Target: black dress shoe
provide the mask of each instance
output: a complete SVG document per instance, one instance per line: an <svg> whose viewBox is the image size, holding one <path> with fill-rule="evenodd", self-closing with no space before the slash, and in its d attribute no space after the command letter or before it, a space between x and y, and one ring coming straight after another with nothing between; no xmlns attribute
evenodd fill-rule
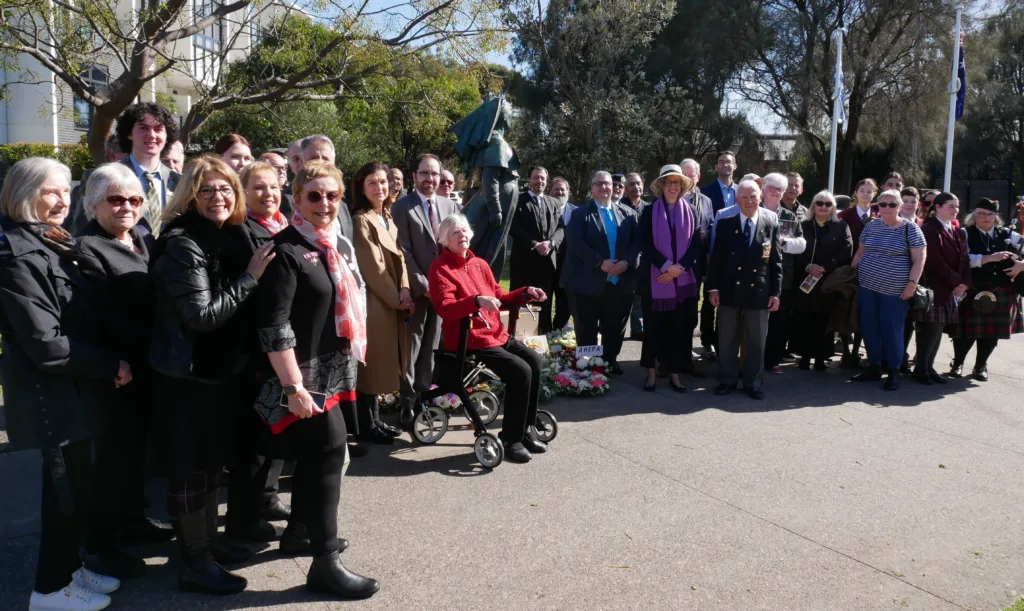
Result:
<svg viewBox="0 0 1024 611"><path fill-rule="evenodd" d="M908 361L904 361L899 370L900 374L909 376L913 375L913 370L910 365Z"/></svg>
<svg viewBox="0 0 1024 611"><path fill-rule="evenodd" d="M144 574L146 570L146 564L144 560L130 555L115 547L110 549L94 553L83 552L82 559L86 568L93 572L123 580L135 578Z"/></svg>
<svg viewBox="0 0 1024 611"><path fill-rule="evenodd" d="M341 563L338 552L333 552L329 555L314 558L307 575L307 588L315 592L329 593L343 598L354 599L363 599L371 597L379 590L379 583L374 579L361 576L350 571Z"/></svg>
<svg viewBox="0 0 1024 611"><path fill-rule="evenodd" d="M980 369L976 367L973 372L972 376L974 380L981 382L987 382L989 378L987 369L987 365L983 365Z"/></svg>
<svg viewBox="0 0 1024 611"><path fill-rule="evenodd" d="M763 392L760 388L744 388L744 392L752 399L757 400L763 400L764 397Z"/></svg>
<svg viewBox="0 0 1024 611"><path fill-rule="evenodd" d="M286 505L277 498L272 504L260 510L260 515L264 520L271 521L284 521L289 519L290 515L290 507Z"/></svg>
<svg viewBox="0 0 1024 611"><path fill-rule="evenodd" d="M307 531L304 525L290 523L281 538L279 546L279 552L284 555L288 556L311 555L311 546ZM348 549L349 545L349 541L344 538L338 538L339 546L339 553Z"/></svg>
<svg viewBox="0 0 1024 611"><path fill-rule="evenodd" d="M348 457L353 458L360 458L364 457L368 454L368 450L365 446L354 445L350 443L347 446Z"/></svg>
<svg viewBox="0 0 1024 611"><path fill-rule="evenodd" d="M282 536L283 529L265 520L259 520L259 521L241 526L230 524L225 528L225 534L229 537L236 540L263 543L276 540Z"/></svg>
<svg viewBox="0 0 1024 611"><path fill-rule="evenodd" d="M851 354L846 354L848 355L843 355L841 362L841 368L846 369L856 369L860 367L860 358Z"/></svg>
<svg viewBox="0 0 1024 611"><path fill-rule="evenodd" d="M869 382L882 380L882 370L878 365L870 364L865 370L849 379L852 382Z"/></svg>
<svg viewBox="0 0 1024 611"><path fill-rule="evenodd" d="M225 537L214 536L210 544L210 551L215 561L220 564L238 564L246 561L252 557L253 553L249 548L233 543Z"/></svg>
<svg viewBox="0 0 1024 611"><path fill-rule="evenodd" d="M883 386L883 390L888 391L894 391L899 389L900 385L900 369L890 369L887 378Z"/></svg>
<svg viewBox="0 0 1024 611"><path fill-rule="evenodd" d="M546 444L538 440L532 438L528 435L526 435L521 443L531 454L538 454L545 453L549 450Z"/></svg>
<svg viewBox="0 0 1024 611"><path fill-rule="evenodd" d="M175 534L172 528L165 524L145 517L140 518L121 524L118 530L118 536L120 544L125 546L154 544L168 541L174 538Z"/></svg>
<svg viewBox="0 0 1024 611"><path fill-rule="evenodd" d="M394 442L395 437L376 426L375 426L368 431L369 432L357 434L356 438L360 440L382 445L391 444Z"/></svg>
<svg viewBox="0 0 1024 611"><path fill-rule="evenodd" d="M504 443L505 459L512 462L523 463L529 462L532 458L532 454L526 448L523 443L520 442L510 443Z"/></svg>
<svg viewBox="0 0 1024 611"><path fill-rule="evenodd" d="M798 364L798 369L807 371L811 369L811 361L809 357L802 357Z"/></svg>
<svg viewBox="0 0 1024 611"><path fill-rule="evenodd" d="M928 371L928 375L935 384L947 384L948 380L944 377L933 370Z"/></svg>
<svg viewBox="0 0 1024 611"><path fill-rule="evenodd" d="M404 431L411 432L414 420L416 415L414 410L410 407L406 405L401 408L400 417L400 426Z"/></svg>
<svg viewBox="0 0 1024 611"><path fill-rule="evenodd" d="M947 374L948 378L959 379L963 377L963 364L954 362L951 365L950 370Z"/></svg>
<svg viewBox="0 0 1024 611"><path fill-rule="evenodd" d="M649 384L645 381L644 385L643 386L643 390L646 392L655 392L656 390L656 382L653 382Z"/></svg>
<svg viewBox="0 0 1024 611"><path fill-rule="evenodd" d="M402 430L396 427L391 426L387 424L380 420L376 420L374 423L376 427L382 430L389 435L393 437L397 437L402 434Z"/></svg>
<svg viewBox="0 0 1024 611"><path fill-rule="evenodd" d="M617 363L610 363L606 368L606 372L613 375L623 375L625 372L621 366Z"/></svg>
<svg viewBox="0 0 1024 611"><path fill-rule="evenodd" d="M919 383L923 385L934 385L933 379L929 376L927 372L919 372L915 371L912 375L912 378Z"/></svg>
<svg viewBox="0 0 1024 611"><path fill-rule="evenodd" d="M703 355L704 359L713 362L717 360L717 354L713 346L708 346L710 347L706 347Z"/></svg>
<svg viewBox="0 0 1024 611"><path fill-rule="evenodd" d="M721 383L714 389L713 394L719 396L724 396L729 394L736 389L736 384L731 384Z"/></svg>

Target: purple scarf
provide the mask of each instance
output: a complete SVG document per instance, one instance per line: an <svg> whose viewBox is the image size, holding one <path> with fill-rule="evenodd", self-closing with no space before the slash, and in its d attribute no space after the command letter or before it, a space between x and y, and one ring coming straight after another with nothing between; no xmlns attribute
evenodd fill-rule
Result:
<svg viewBox="0 0 1024 611"><path fill-rule="evenodd" d="M653 203L652 225L653 245L668 260L665 269L683 257L688 250L694 230L693 212L683 199L679 198L670 210L661 197ZM680 302L696 296L697 290L696 280L692 270L688 269L673 282L662 284L656 280L664 271L652 265L651 276L652 311L659 312L673 311ZM675 253L673 250L671 224L675 229ZM668 214L673 215L670 221Z"/></svg>

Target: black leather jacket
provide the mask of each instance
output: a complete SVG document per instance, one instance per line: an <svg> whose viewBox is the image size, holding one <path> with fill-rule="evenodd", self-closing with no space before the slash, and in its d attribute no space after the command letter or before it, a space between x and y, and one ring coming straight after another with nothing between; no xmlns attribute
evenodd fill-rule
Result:
<svg viewBox="0 0 1024 611"><path fill-rule="evenodd" d="M257 280L245 270L254 250L244 226L225 225L220 229L194 211L190 211L171 222L164 228L151 254L151 277L154 284L155 312L153 336L149 352L149 364L156 371L167 376L211 383L224 382L244 369L248 360L246 334L254 333L241 314L243 304L257 287Z"/></svg>

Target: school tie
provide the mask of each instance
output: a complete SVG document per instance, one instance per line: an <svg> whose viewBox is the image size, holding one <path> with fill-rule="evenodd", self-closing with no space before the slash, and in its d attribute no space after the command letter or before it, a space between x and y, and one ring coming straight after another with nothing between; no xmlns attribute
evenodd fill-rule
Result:
<svg viewBox="0 0 1024 611"><path fill-rule="evenodd" d="M744 226L743 237L745 244L749 246L751 242L753 228L752 227L752 219L747 218Z"/></svg>
<svg viewBox="0 0 1024 611"><path fill-rule="evenodd" d="M162 213L161 197L157 189L155 180L156 172L147 172L143 173L143 178L146 184L145 203L145 208L143 216L149 225L152 233L154 237L158 236L162 223L161 219Z"/></svg>

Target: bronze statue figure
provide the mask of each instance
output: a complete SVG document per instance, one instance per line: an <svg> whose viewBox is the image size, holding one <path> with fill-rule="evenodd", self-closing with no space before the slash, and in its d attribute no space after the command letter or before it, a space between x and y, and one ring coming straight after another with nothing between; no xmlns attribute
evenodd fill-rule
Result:
<svg viewBox="0 0 1024 611"><path fill-rule="evenodd" d="M488 100L452 128L458 139L455 148L463 159L463 173L469 177L474 168L481 168L481 187L471 200L464 204L463 210L474 233L470 246L473 253L487 261L497 279L501 278L505 255L505 247L518 199L518 180L519 158L502 136L510 128L511 110L502 95Z"/></svg>

